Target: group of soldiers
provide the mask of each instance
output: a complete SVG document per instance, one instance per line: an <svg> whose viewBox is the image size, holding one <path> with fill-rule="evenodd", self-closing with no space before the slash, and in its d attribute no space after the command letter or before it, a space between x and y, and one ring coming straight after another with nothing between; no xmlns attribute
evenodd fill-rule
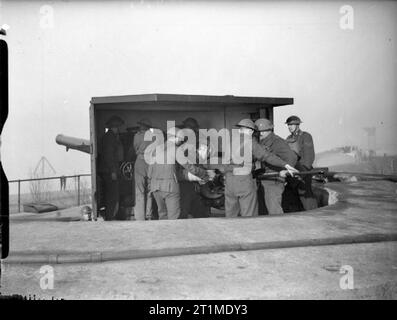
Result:
<svg viewBox="0 0 397 320"><path fill-rule="evenodd" d="M145 132L153 127L150 119L145 118L138 121L139 129L133 139L132 147L136 157L134 167L135 200L134 215L135 220L145 220L151 215L152 201L157 205L158 219L176 219L192 217L210 217L210 208L203 200L197 191L200 184L213 180L216 174L211 164L200 164L196 161L180 163L173 152L173 159L169 158L169 150L175 150L186 146L184 129L191 129L198 138L200 126L195 118L186 118L180 125L167 130L167 140L156 147L157 155L167 154L167 163L147 163L144 152L152 142L144 140ZM265 205L269 214L283 214L282 197L286 183L294 186L294 176L300 171L311 171L315 155L312 136L300 129L301 119L296 116L290 116L286 121L290 134L285 140L274 133L274 127L270 120L263 118L257 120L243 119L236 125L241 136L249 137L249 139L241 139L239 146L234 152L240 153L249 141L252 152L252 160L266 172L277 173L276 178L261 180L260 183L263 187ZM217 168L224 175L225 217L258 216L258 182L252 174L253 167L231 163ZM107 131L102 139L103 168L101 172L104 188L105 220L114 220L119 210L119 165L123 160L123 150L119 135L119 128L125 123L119 116L113 116L106 123ZM295 186L304 210L309 210L317 207L311 184L311 175L306 175Z"/></svg>

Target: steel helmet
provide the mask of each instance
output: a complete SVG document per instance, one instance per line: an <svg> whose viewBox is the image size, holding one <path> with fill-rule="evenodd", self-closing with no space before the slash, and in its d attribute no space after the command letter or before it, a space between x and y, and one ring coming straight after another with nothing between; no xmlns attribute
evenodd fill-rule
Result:
<svg viewBox="0 0 397 320"><path fill-rule="evenodd" d="M105 123L107 128L118 127L122 126L124 123L124 122L119 116L113 115L112 117L108 119L106 123Z"/></svg>
<svg viewBox="0 0 397 320"><path fill-rule="evenodd" d="M269 131L274 129L274 126L271 121L265 118L261 118L257 120L256 119L255 124L257 131L261 132L262 131Z"/></svg>
<svg viewBox="0 0 397 320"><path fill-rule="evenodd" d="M238 124L236 124L237 127L241 127L248 128L254 130L255 130L255 126L254 122L250 119L245 119L241 120Z"/></svg>
<svg viewBox="0 0 397 320"><path fill-rule="evenodd" d="M139 125L146 126L147 128L151 128L152 126L152 121L151 123L150 119L146 118L142 118L141 120L136 123Z"/></svg>
<svg viewBox="0 0 397 320"><path fill-rule="evenodd" d="M293 115L293 116L288 117L285 123L288 124L293 124L298 125L303 122L301 120L298 116Z"/></svg>
<svg viewBox="0 0 397 320"><path fill-rule="evenodd" d="M185 128L189 128L193 130L198 130L199 128L199 124L197 120L195 118L189 117L190 118L186 118L182 123Z"/></svg>

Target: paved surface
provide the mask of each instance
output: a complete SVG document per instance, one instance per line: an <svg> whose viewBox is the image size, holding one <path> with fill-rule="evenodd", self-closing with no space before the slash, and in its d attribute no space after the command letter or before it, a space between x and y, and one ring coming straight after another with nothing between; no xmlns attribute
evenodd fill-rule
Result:
<svg viewBox="0 0 397 320"><path fill-rule="evenodd" d="M11 239L10 257L3 262L1 293L17 293L70 298L125 298L148 299L201 298L205 299L248 298L396 298L396 241L396 237L397 215L396 183L382 181L361 182L347 184L333 183L326 186L339 193L339 201L334 205L307 212L274 217L243 218L231 219L220 218L143 222L135 221L89 222L72 221L76 216L76 209L38 216L14 216L10 227ZM50 264L55 268L56 286L53 291L42 291L38 285L40 277L39 269L42 264ZM339 288L339 267L346 264L351 265L354 269L356 289L346 291ZM82 263L90 260L98 263ZM340 245L324 246L331 243Z"/></svg>
<svg viewBox="0 0 397 320"><path fill-rule="evenodd" d="M75 264L54 264L54 290L44 290L40 289L40 279L45 274L40 274L40 265L28 265L6 264L3 271L1 291L5 294L14 294L35 295L39 298L90 299L296 299L397 299L397 274L396 241L379 243L297 248L244 251L132 260L97 263ZM350 265L353 269L353 290L341 290L340 281L343 275L338 272L343 265Z"/></svg>

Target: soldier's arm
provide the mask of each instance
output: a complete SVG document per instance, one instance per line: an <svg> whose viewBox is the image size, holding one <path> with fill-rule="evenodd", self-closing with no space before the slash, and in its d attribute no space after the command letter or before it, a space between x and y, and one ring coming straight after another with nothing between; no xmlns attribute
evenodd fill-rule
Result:
<svg viewBox="0 0 397 320"><path fill-rule="evenodd" d="M206 170L200 166L196 165L197 161L196 155L196 151L194 147L185 144L181 146L178 149L183 150L184 154L187 158L188 162L183 164L179 162L177 158L176 159L176 160L180 166L181 165L185 170L198 177L204 180L208 180L208 174ZM190 150L192 152L186 152ZM187 173L183 174L187 176Z"/></svg>
<svg viewBox="0 0 397 320"><path fill-rule="evenodd" d="M180 164L183 168L192 174L204 180L208 180L209 178L208 174L206 170L196 165L189 163L185 163L187 164Z"/></svg>
<svg viewBox="0 0 397 320"><path fill-rule="evenodd" d="M204 180L208 180L209 178L207 171L203 168L197 165L190 163L185 163L183 164L179 163L183 168L184 169L194 175Z"/></svg>
<svg viewBox="0 0 397 320"><path fill-rule="evenodd" d="M262 162L266 162L271 165L273 166L280 167L284 168L288 163L269 151L265 147L261 145L254 139L252 141L252 149L253 157L257 160Z"/></svg>
<svg viewBox="0 0 397 320"><path fill-rule="evenodd" d="M303 165L310 169L311 168L314 161L315 157L314 145L312 135L306 132L304 133L303 146L303 156L304 154L303 161Z"/></svg>
<svg viewBox="0 0 397 320"><path fill-rule="evenodd" d="M134 135L133 142L133 148L136 154L138 153L139 145L139 133L137 133Z"/></svg>
<svg viewBox="0 0 397 320"><path fill-rule="evenodd" d="M277 142L278 144L277 146L278 154L282 159L292 166L295 166L298 158L295 152L291 150L291 149L288 145L284 140L281 140Z"/></svg>

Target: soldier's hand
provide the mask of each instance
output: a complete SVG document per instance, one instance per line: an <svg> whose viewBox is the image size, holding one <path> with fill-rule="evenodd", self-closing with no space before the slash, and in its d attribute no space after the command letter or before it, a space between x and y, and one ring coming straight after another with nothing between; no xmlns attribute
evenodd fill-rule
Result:
<svg viewBox="0 0 397 320"><path fill-rule="evenodd" d="M279 176L282 178L286 178L287 174L288 174L288 170L283 170L279 172Z"/></svg>
<svg viewBox="0 0 397 320"><path fill-rule="evenodd" d="M207 173L210 181L212 181L215 177L216 175L215 170L207 170Z"/></svg>
<svg viewBox="0 0 397 320"><path fill-rule="evenodd" d="M288 164L285 167L288 173L292 176L294 176L295 173L299 173L299 171L293 167Z"/></svg>
<svg viewBox="0 0 397 320"><path fill-rule="evenodd" d="M111 177L113 181L117 180L117 174L114 172L112 172L111 175Z"/></svg>

